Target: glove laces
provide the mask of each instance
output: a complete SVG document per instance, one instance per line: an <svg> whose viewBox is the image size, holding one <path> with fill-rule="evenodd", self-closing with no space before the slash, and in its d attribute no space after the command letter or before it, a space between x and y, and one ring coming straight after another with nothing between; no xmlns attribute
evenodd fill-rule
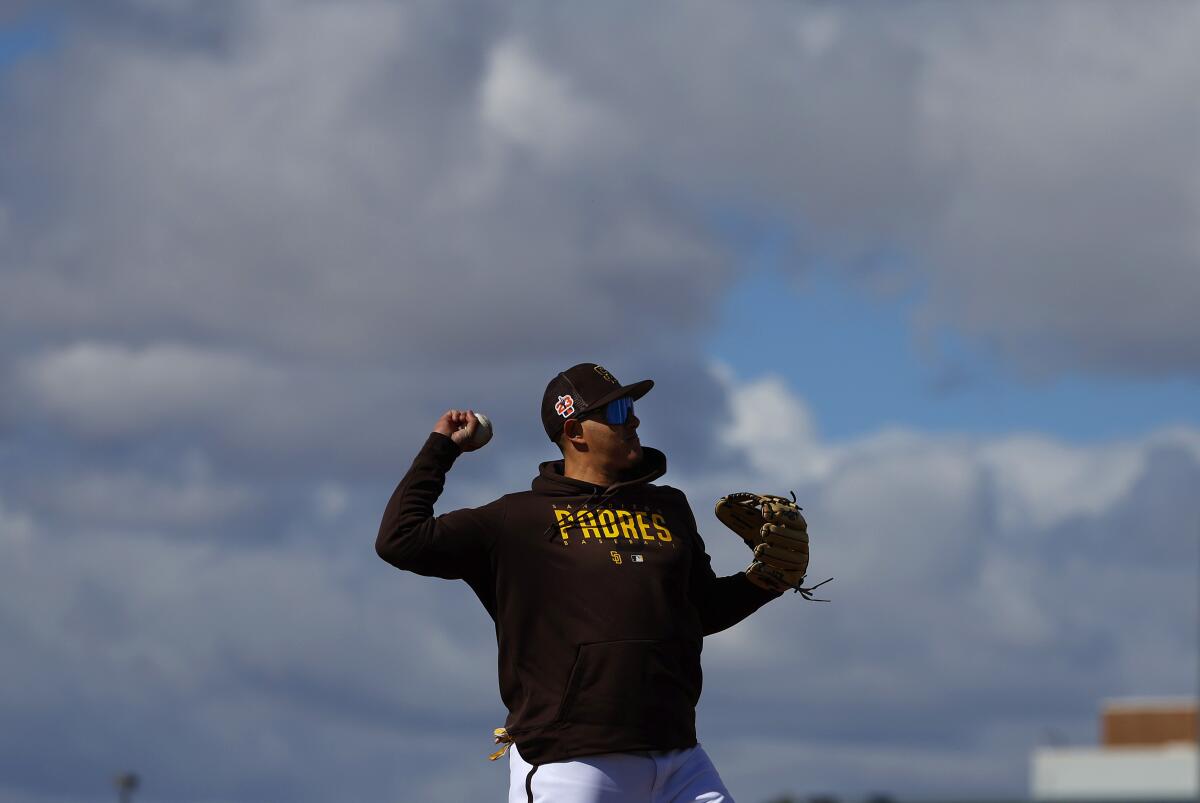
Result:
<svg viewBox="0 0 1200 803"><path fill-rule="evenodd" d="M799 593L805 599L809 601L829 602L829 599L817 598L813 595L814 591L821 586L835 579L831 577L813 586L805 588L798 584L793 590L795 593Z"/></svg>

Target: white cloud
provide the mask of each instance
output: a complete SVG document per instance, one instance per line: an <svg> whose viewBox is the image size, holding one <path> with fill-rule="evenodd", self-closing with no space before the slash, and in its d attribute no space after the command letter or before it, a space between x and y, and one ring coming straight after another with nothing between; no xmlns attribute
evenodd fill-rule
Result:
<svg viewBox="0 0 1200 803"><path fill-rule="evenodd" d="M1053 613L1040 607L1037 601L1036 582L1050 579L1042 572L1034 573L1027 562L995 549L979 570L978 586L972 600L973 608L983 614L989 630L999 644L1017 647L1037 647L1048 649L1053 647Z"/></svg>
<svg viewBox="0 0 1200 803"><path fill-rule="evenodd" d="M798 20L796 24L796 33L801 46L811 58L818 58L829 52L836 44L840 32L841 24L840 17L835 9L829 8L815 11Z"/></svg>
<svg viewBox="0 0 1200 803"><path fill-rule="evenodd" d="M12 554L17 555L19 550L27 549L33 538L34 531L32 517L26 513L9 510L0 498L0 537L8 550L12 550Z"/></svg>
<svg viewBox="0 0 1200 803"><path fill-rule="evenodd" d="M387 367L366 369L304 360L248 357L244 352L167 342L136 347L110 341L84 341L28 355L17 363L11 375L23 422L51 426L81 440L148 447L167 436L183 439L200 458L199 464L180 466L183 487L175 490L174 506L185 501L181 493L211 492L211 458L244 464L280 461L294 465L297 455L317 455L325 464L391 465L391 452L380 434L421 432L403 424L414 410L433 423L446 396L478 387L475 377L447 378L444 385L417 387ZM226 488L220 507L239 504ZM84 496L99 498L97 479ZM499 403L511 403L503 394L488 395ZM462 395L451 397L461 404Z"/></svg>
<svg viewBox="0 0 1200 803"><path fill-rule="evenodd" d="M189 478L174 479L128 471L110 471L86 474L63 480L53 496L56 511L77 521L82 520L97 525L133 527L164 527L183 528L212 525L225 519L252 511L257 500L250 489L236 485Z"/></svg>
<svg viewBox="0 0 1200 803"><path fill-rule="evenodd" d="M26 389L48 412L86 434L115 434L132 432L167 424L191 421L229 410L239 396L271 379L274 371L238 354L179 344L156 344L141 348L130 348L114 344L84 341L27 359L19 376Z"/></svg>
<svg viewBox="0 0 1200 803"><path fill-rule="evenodd" d="M527 46L518 39L506 39L493 47L480 91L481 116L486 125L511 143L529 148L539 157L553 163L587 158L588 152L597 148L606 150L618 145L623 137L620 125L613 114L582 96L565 75L557 74L538 62Z"/></svg>
<svg viewBox="0 0 1200 803"><path fill-rule="evenodd" d="M731 423L721 434L722 441L726 446L742 450L753 467L764 474L788 475L798 482L827 471L829 454L818 442L811 413L803 401L789 392L783 379L777 376L768 376L735 389L733 376L726 366L717 366L714 370L716 376L730 392Z"/></svg>
<svg viewBox="0 0 1200 803"><path fill-rule="evenodd" d="M1026 528L1048 528L1070 517L1099 514L1110 507L1114 500L1129 492L1134 481L1145 469L1147 443L1110 443L1092 447L1066 445L1046 437L1014 436L983 447L980 457L982 463L993 472L993 480L1003 486L1003 508L999 511L1002 527L1010 531Z"/></svg>
<svg viewBox="0 0 1200 803"><path fill-rule="evenodd" d="M335 519L346 512L349 500L347 489L342 484L335 482L323 482L315 490L313 496L313 503L318 515L327 520Z"/></svg>

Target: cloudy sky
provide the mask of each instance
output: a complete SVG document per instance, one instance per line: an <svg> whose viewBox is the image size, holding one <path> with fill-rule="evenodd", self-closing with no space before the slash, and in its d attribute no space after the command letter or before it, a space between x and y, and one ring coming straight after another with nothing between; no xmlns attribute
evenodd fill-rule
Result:
<svg viewBox="0 0 1200 803"><path fill-rule="evenodd" d="M1094 743L1100 701L1119 695L1191 695L1196 685L1200 453L1200 5L1182 2L926 3L425 3L283 0L0 1L0 802L79 803L109 796L111 775L130 768L145 778L139 800L191 803L502 800L507 768L483 760L501 720L491 624L466 586L398 573L373 554L383 503L439 413L452 405L488 411L498 430L492 445L455 466L443 510L523 488L552 451L535 411L547 378L578 360L601 361L625 382L652 376L658 385L639 407L645 441L669 453L668 481L688 492L719 570L743 568L745 548L710 516L712 500L729 490L797 491L811 521L814 577L835 576L829 605L784 598L706 645L700 736L741 803L779 795L1026 796L1029 750L1045 742Z"/></svg>

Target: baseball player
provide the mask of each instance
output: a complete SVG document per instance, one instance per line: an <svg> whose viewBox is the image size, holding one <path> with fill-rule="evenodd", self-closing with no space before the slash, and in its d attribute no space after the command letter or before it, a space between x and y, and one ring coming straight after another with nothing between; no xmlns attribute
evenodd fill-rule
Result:
<svg viewBox="0 0 1200 803"><path fill-rule="evenodd" d="M669 486L652 484L666 472L665 455L640 443L633 405L654 386L649 379L625 386L599 364L580 363L554 376L545 390L540 411L547 436L561 449L563 459L542 463L529 491L509 494L481 507L433 515L447 473L462 452L472 450L477 421L472 411L450 410L441 416L388 503L376 543L377 554L395 567L427 576L465 580L494 620L498 645L499 686L508 715L496 741L510 744L510 803L732 803L733 799L695 736L695 708L701 692L701 650L703 637L734 625L788 588L799 588L808 560L807 534L798 513L772 528L785 539L756 547L755 560L745 572L717 578L684 493Z"/></svg>

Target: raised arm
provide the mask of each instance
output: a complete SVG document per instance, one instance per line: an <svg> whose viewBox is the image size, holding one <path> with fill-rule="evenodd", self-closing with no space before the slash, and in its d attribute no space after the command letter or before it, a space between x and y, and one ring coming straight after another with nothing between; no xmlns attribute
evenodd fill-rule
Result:
<svg viewBox="0 0 1200 803"><path fill-rule="evenodd" d="M376 541L377 554L393 566L419 574L450 579L463 579L486 568L490 549L492 528L488 527L486 509L466 509L435 517L434 505L443 491L446 474L462 452L474 450L471 440L479 423L471 411L451 410L442 415L388 502Z"/></svg>

